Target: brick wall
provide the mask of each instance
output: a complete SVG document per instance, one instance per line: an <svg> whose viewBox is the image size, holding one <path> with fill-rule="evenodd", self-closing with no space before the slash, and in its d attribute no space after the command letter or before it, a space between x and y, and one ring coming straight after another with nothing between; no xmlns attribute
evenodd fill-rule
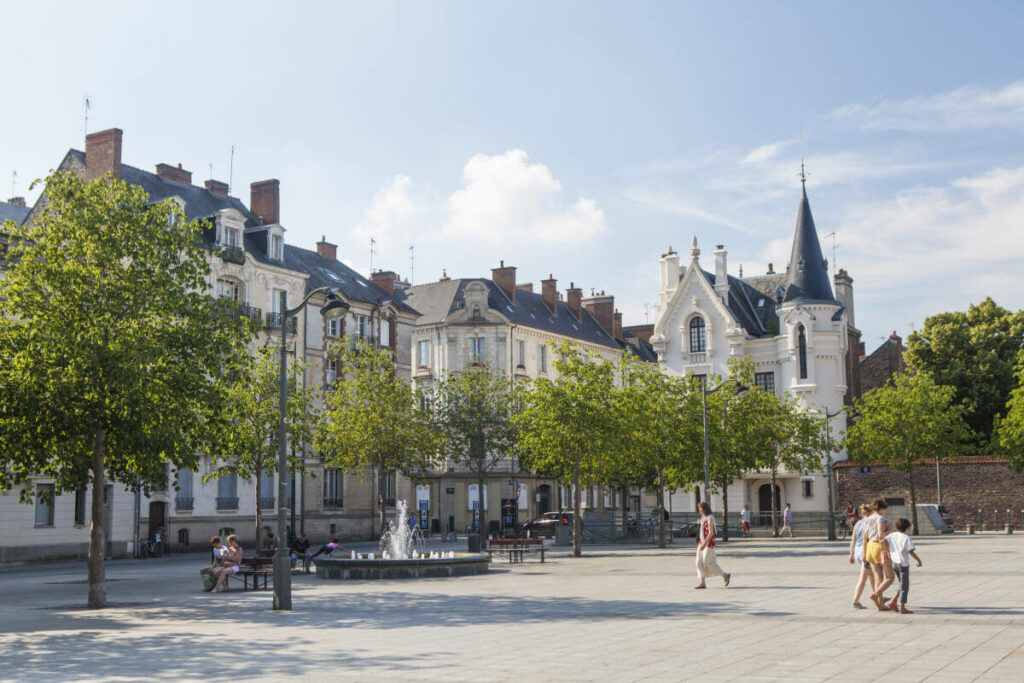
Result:
<svg viewBox="0 0 1024 683"><path fill-rule="evenodd" d="M951 516L953 527L961 531L967 523L978 523L978 508L982 509L982 521L991 530L995 518L994 511L998 510L998 524L1000 528L1006 523L1006 509L1010 510L1015 528L1021 528L1024 505L1024 474L1012 471L1005 460L984 456L968 456L957 462L941 462L942 502ZM909 506L909 475L899 471L892 471L884 465L871 464L869 473L861 473L862 464L843 462L835 464L836 492L835 502L838 509L844 510L848 503L860 504L877 497L890 498L904 498ZM914 476L918 504L933 504L937 502L935 461L928 461L915 467Z"/></svg>

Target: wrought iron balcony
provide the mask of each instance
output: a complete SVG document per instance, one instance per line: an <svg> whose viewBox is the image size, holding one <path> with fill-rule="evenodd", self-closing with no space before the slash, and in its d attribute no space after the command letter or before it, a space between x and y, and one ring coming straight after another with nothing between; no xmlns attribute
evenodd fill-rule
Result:
<svg viewBox="0 0 1024 683"><path fill-rule="evenodd" d="M330 497L328 498L324 498L323 503L323 508L344 508L343 498L337 497Z"/></svg>
<svg viewBox="0 0 1024 683"><path fill-rule="evenodd" d="M273 509L275 506L275 502L276 498L272 496L271 497L261 496L260 501L260 505L263 510Z"/></svg>
<svg viewBox="0 0 1024 683"><path fill-rule="evenodd" d="M378 338L372 335L350 334L348 336L349 343L353 348L362 343L374 347L378 347Z"/></svg>
<svg viewBox="0 0 1024 683"><path fill-rule="evenodd" d="M238 510L238 497L222 497L218 496L216 499L217 510Z"/></svg>
<svg viewBox="0 0 1024 683"><path fill-rule="evenodd" d="M238 246L227 246L222 249L221 254L223 261L240 265L244 265L245 262L244 249Z"/></svg>
<svg viewBox="0 0 1024 683"><path fill-rule="evenodd" d="M268 312L266 315L266 327L267 331L280 331L281 329L283 314L275 312ZM297 334L297 317L291 317L287 319L286 332L290 334Z"/></svg>
<svg viewBox="0 0 1024 683"><path fill-rule="evenodd" d="M190 496L178 496L175 500L176 511L189 511L193 510L194 499Z"/></svg>

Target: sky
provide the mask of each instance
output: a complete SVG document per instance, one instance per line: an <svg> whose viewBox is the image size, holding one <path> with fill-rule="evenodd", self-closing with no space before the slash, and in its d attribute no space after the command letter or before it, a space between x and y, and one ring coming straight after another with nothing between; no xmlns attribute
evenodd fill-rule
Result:
<svg viewBox="0 0 1024 683"><path fill-rule="evenodd" d="M450 277L488 277L501 260L518 268L517 280L536 283L552 274L560 283L613 294L627 325L655 321L659 257L670 245L685 256L695 235L710 271L716 244L726 245L730 274L752 275L786 267L800 197L799 164L804 158L811 207L827 258L854 278L856 322L869 352L893 331L905 337L929 316L991 297L1006 308L1024 308L1024 9L1024 2L643 2L462 2L202 3L0 2L0 196L37 195L28 185L57 166L68 148L84 148L86 96L89 132L118 127L124 131L123 162L152 171L157 163L183 164L197 185L209 177L232 182L232 193L248 202L248 184L272 177L281 180L281 218L289 243L311 249L322 236L339 245L339 257L365 274L373 264L419 283Z"/></svg>

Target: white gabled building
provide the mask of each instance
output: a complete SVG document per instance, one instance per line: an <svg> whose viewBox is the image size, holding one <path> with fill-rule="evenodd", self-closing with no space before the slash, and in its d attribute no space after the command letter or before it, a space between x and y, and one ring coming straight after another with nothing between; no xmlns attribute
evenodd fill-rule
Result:
<svg viewBox="0 0 1024 683"><path fill-rule="evenodd" d="M727 252L722 244L715 251L714 271L703 270L695 237L692 243L688 265L671 249L661 257L658 313L651 343L665 372L676 375L727 376L729 359L747 357L756 365L756 384L775 393L788 392L807 410L836 412L859 391L859 333L853 326L852 279L842 270L835 277L835 296L804 189L799 210L789 265L785 273L775 273L770 266L767 275L745 278L728 275ZM782 472L778 478L780 507L789 501L795 511L825 511L827 507L826 481L822 472L804 474ZM732 512L748 504L753 512L770 512L770 481L768 473L753 472L728 488L729 507ZM698 500L695 490L673 494L672 509L678 512L695 510ZM845 428L842 415L832 419L833 432ZM721 510L721 496L713 495L712 507ZM845 453L832 453L835 459L845 459Z"/></svg>

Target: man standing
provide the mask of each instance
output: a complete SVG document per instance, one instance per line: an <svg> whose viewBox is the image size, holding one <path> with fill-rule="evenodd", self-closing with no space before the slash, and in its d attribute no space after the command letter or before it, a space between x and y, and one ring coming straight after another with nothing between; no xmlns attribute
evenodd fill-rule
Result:
<svg viewBox="0 0 1024 683"><path fill-rule="evenodd" d="M783 520L784 524L782 529L780 532L780 536L788 530L790 538L793 538L792 519L792 513L791 506L788 502L783 513Z"/></svg>
<svg viewBox="0 0 1024 683"><path fill-rule="evenodd" d="M740 514L742 528L744 537L749 537L749 530L750 514L749 505L744 505L744 507Z"/></svg>

